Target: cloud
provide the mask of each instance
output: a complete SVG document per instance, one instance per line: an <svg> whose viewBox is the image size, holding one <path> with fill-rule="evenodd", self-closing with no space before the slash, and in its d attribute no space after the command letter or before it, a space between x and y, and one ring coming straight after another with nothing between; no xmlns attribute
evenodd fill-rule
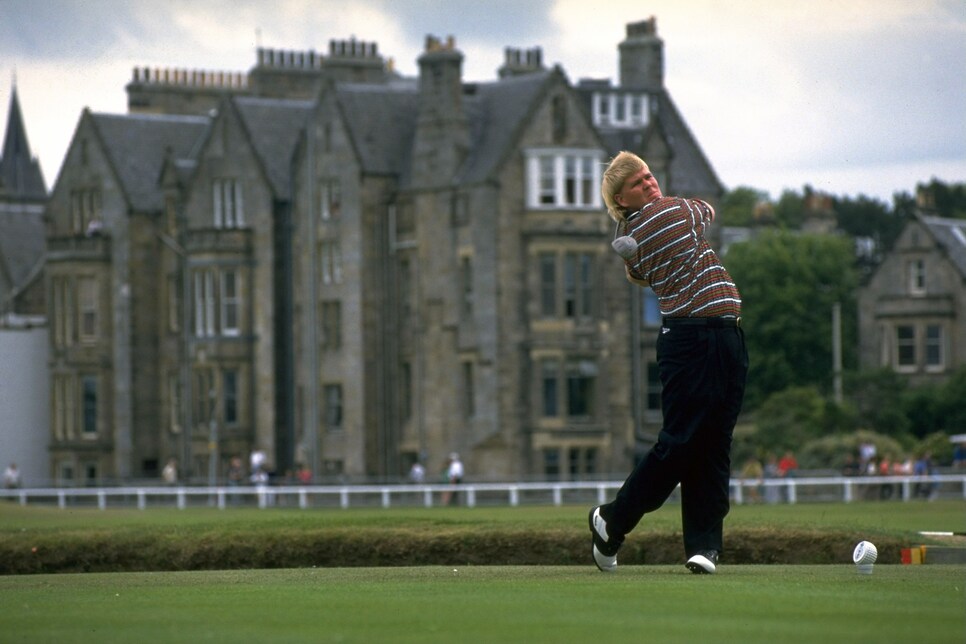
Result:
<svg viewBox="0 0 966 644"><path fill-rule="evenodd" d="M256 63L255 46L327 52L329 40L351 38L372 42L406 75L415 75L425 36L454 36L463 55L465 80L494 80L505 47L542 48L545 65L560 64L573 83L585 78L618 78L618 43L624 39L626 24L654 16L665 47L665 82L675 102L721 178L729 187L740 182L774 192L823 179L833 191L861 189L861 177L878 182L866 188L887 198L894 189L912 190L916 181L928 181L930 166L948 174L942 180L966 179L966 120L966 4L959 0L817 0L780 4L763 0L675 0L587 2L583 0L273 0L86 0L0 0L0 119L5 118L10 76L15 68L30 141L51 185L83 106L106 112L126 112L125 86L135 65L245 72ZM884 180L901 182L882 187Z"/></svg>

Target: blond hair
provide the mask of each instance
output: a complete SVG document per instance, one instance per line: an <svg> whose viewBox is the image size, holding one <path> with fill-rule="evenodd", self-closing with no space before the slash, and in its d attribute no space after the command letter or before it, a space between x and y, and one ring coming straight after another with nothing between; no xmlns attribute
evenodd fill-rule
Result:
<svg viewBox="0 0 966 644"><path fill-rule="evenodd" d="M636 154L622 150L610 162L603 174L601 188L601 193L609 215L617 223L623 222L627 214L625 208L616 202L615 196L622 188L628 178L642 169L647 168L647 164Z"/></svg>

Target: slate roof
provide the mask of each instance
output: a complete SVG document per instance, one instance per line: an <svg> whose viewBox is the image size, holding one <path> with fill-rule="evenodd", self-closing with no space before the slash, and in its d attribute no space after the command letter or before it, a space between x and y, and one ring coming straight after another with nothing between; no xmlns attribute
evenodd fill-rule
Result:
<svg viewBox="0 0 966 644"><path fill-rule="evenodd" d="M38 161L32 156L24 124L17 94L16 87L12 90L2 154L0 158L0 194L28 200L46 200L47 190Z"/></svg>
<svg viewBox="0 0 966 644"><path fill-rule="evenodd" d="M2 212L0 216L0 264L0 271L9 278L12 290L16 291L22 289L32 276L38 264L43 262L45 250L45 234L44 225L40 213L24 212Z"/></svg>
<svg viewBox="0 0 966 644"><path fill-rule="evenodd" d="M415 83L371 84L345 84L336 85L336 96L363 169L367 173L381 175L390 174L407 175L417 115L418 89Z"/></svg>
<svg viewBox="0 0 966 644"><path fill-rule="evenodd" d="M396 174L403 188L409 184L412 147L418 113L418 83L413 81L384 84L338 84L336 88L337 98L364 171L373 174ZM468 157L455 178L460 183L477 183L489 179L498 169L519 134L519 129L554 72L541 72L492 82L464 84L463 107L469 126L470 149Z"/></svg>
<svg viewBox="0 0 966 644"><path fill-rule="evenodd" d="M121 184L122 189L133 209L144 212L155 212L163 209L163 195L158 184L166 151L170 147L174 159L190 158L197 148L197 143L206 135L210 121L209 117L170 115L127 114L123 115L90 113L95 130L103 143L104 148Z"/></svg>
<svg viewBox="0 0 966 644"><path fill-rule="evenodd" d="M665 137L672 152L669 170L669 182L673 191L680 196L691 196L721 194L725 189L667 91L651 92L657 99L656 126ZM623 150L640 150L643 144L642 137L643 129L597 128L607 148L608 155L612 156ZM608 84L593 83L588 85L578 85L577 90L583 98L585 107L590 114L592 94L596 91L617 91L621 88Z"/></svg>
<svg viewBox="0 0 966 644"><path fill-rule="evenodd" d="M234 97L233 101L241 116L251 142L265 170L266 177L277 197L287 200L291 198L291 173L293 152L305 127L306 121L314 106L314 101L244 97Z"/></svg>
<svg viewBox="0 0 966 644"><path fill-rule="evenodd" d="M953 265L958 269L962 277L966 278L966 220L923 216L919 218L943 249Z"/></svg>
<svg viewBox="0 0 966 644"><path fill-rule="evenodd" d="M555 71L541 71L493 82L475 84L473 93L464 96L464 109L470 121L471 153L456 177L461 183L477 183L491 178L505 159L511 146L518 138L521 126L533 109L535 100L541 95Z"/></svg>

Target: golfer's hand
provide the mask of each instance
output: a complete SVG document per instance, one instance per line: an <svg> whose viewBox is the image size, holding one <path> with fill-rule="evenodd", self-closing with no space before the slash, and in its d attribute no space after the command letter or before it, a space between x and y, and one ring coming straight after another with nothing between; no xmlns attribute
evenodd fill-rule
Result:
<svg viewBox="0 0 966 644"><path fill-rule="evenodd" d="M625 263L625 274L628 280L632 283L639 286L645 287L649 286L649 282L647 280L635 277L631 274L631 270L629 266Z"/></svg>

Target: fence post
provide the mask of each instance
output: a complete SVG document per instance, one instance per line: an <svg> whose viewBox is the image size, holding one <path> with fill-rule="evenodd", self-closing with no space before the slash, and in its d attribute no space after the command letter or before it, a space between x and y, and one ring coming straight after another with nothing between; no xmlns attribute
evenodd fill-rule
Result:
<svg viewBox="0 0 966 644"><path fill-rule="evenodd" d="M340 491L340 506L343 510L349 508L349 493L348 488L342 488Z"/></svg>
<svg viewBox="0 0 966 644"><path fill-rule="evenodd" d="M467 506L471 508L476 507L476 491L475 487L470 486L464 489L466 489Z"/></svg>
<svg viewBox="0 0 966 644"><path fill-rule="evenodd" d="M738 481L732 483L735 489L734 496L734 500L736 504L743 504L743 488L742 481Z"/></svg>
<svg viewBox="0 0 966 644"><path fill-rule="evenodd" d="M177 509L181 510L185 509L186 505L186 500L185 493L183 488L179 488L177 495Z"/></svg>
<svg viewBox="0 0 966 644"><path fill-rule="evenodd" d="M553 490L553 504L558 507L562 505L562 490L560 485L554 485Z"/></svg>
<svg viewBox="0 0 966 644"><path fill-rule="evenodd" d="M796 484L793 480L789 480L787 484L788 496L788 504L795 504L797 501L797 493Z"/></svg>
<svg viewBox="0 0 966 644"><path fill-rule="evenodd" d="M517 486L511 486L509 489L509 502L512 507L517 507L519 504L519 494Z"/></svg>
<svg viewBox="0 0 966 644"><path fill-rule="evenodd" d="M433 503L433 493L431 488L428 487L424 489L424 507L428 508L432 507Z"/></svg>
<svg viewBox="0 0 966 644"><path fill-rule="evenodd" d="M308 509L308 503L307 490L304 488L300 488L298 493L299 505L300 509Z"/></svg>
<svg viewBox="0 0 966 644"><path fill-rule="evenodd" d="M140 489L137 492L137 506L139 510L144 510L146 507L146 496L144 490Z"/></svg>
<svg viewBox="0 0 966 644"><path fill-rule="evenodd" d="M100 510L106 510L106 495L104 491L99 491L97 494L98 502L98 506Z"/></svg>
<svg viewBox="0 0 966 644"><path fill-rule="evenodd" d="M390 508L391 503L390 498L390 492L388 488L382 488L381 493L382 508Z"/></svg>
<svg viewBox="0 0 966 644"><path fill-rule="evenodd" d="M853 491L852 480L846 479L843 484L844 491L843 492L843 502L849 503L853 501Z"/></svg>

